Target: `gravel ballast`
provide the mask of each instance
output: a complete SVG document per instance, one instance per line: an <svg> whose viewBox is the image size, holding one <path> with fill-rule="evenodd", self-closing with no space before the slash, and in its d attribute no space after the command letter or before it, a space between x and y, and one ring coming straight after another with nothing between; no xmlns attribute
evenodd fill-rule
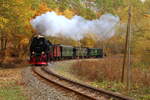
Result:
<svg viewBox="0 0 150 100"><path fill-rule="evenodd" d="M24 69L22 73L23 79L24 82L27 89L25 90L27 90L27 94L31 100L79 100L79 98L75 95L73 94L75 93L68 93L62 90L58 89L53 86L47 84L43 82L36 77L35 77L31 71L31 67L28 67Z"/></svg>

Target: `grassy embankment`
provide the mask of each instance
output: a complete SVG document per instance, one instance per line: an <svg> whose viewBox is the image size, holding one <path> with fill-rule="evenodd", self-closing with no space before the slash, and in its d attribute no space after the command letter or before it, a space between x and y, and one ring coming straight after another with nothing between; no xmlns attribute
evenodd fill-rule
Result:
<svg viewBox="0 0 150 100"><path fill-rule="evenodd" d="M4 68L0 68L0 100L28 100L27 97L23 94L25 94L24 84L22 82L21 72L22 68ZM4 67L4 65L2 66Z"/></svg>
<svg viewBox="0 0 150 100"><path fill-rule="evenodd" d="M132 73L131 90L129 91L127 90L126 85L121 83L120 81L121 77L122 61L122 56L114 56L112 57L108 57L103 59L95 60L95 59L79 61L71 61L63 63L59 63L54 66L53 68L57 73L78 81L83 82L85 82L96 87L101 88L102 88L126 95L133 97L139 100L150 100L150 77L150 70L149 66L144 65L140 63L139 65L139 59L134 59L132 62ZM126 79L125 80L126 82Z"/></svg>

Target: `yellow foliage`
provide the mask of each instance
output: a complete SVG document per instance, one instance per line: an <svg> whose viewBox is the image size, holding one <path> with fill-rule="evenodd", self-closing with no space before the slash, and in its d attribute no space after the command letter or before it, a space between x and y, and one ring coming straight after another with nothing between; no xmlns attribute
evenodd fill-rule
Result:
<svg viewBox="0 0 150 100"><path fill-rule="evenodd" d="M150 65L150 36L149 32L144 32L146 33L142 33L141 32L142 36L136 38L136 39L133 50L134 52L133 51L134 55L135 55L139 57L140 57L141 62L147 64L149 63Z"/></svg>
<svg viewBox="0 0 150 100"><path fill-rule="evenodd" d="M60 8L55 8L54 10L57 14L58 15L63 15L67 17L68 18L72 18L74 14L75 13L71 10L67 9L63 11L63 12L58 9Z"/></svg>
<svg viewBox="0 0 150 100"><path fill-rule="evenodd" d="M39 10L36 12L34 17L35 17L47 12L52 11L52 9L48 8L47 4L45 3L41 3L39 6Z"/></svg>
<svg viewBox="0 0 150 100"><path fill-rule="evenodd" d="M39 10L37 10L34 17L32 18L36 18L35 17L47 12L53 11L56 12L57 15L63 15L67 17L68 18L72 18L74 14L74 11L67 9L62 12L62 10L61 12L59 8L51 9L50 7L49 9L46 3L41 3L39 6Z"/></svg>
<svg viewBox="0 0 150 100"><path fill-rule="evenodd" d="M74 12L68 9L67 9L62 13L68 18L72 18L74 14Z"/></svg>
<svg viewBox="0 0 150 100"><path fill-rule="evenodd" d="M27 45L29 43L29 39L27 38L25 38L21 40L20 43L22 45Z"/></svg>
<svg viewBox="0 0 150 100"><path fill-rule="evenodd" d="M122 8L123 7L119 7L116 11L117 14L119 15L121 23L126 23L128 18L127 14L128 10L128 7Z"/></svg>
<svg viewBox="0 0 150 100"><path fill-rule="evenodd" d="M5 18L0 16L0 29L3 29L5 24L7 24L9 20Z"/></svg>
<svg viewBox="0 0 150 100"><path fill-rule="evenodd" d="M149 17L150 19L150 14L144 14L145 17Z"/></svg>
<svg viewBox="0 0 150 100"><path fill-rule="evenodd" d="M60 8L57 8L53 10L59 15L63 15L63 13L58 9Z"/></svg>
<svg viewBox="0 0 150 100"><path fill-rule="evenodd" d="M17 4L24 4L25 0L15 0Z"/></svg>
<svg viewBox="0 0 150 100"><path fill-rule="evenodd" d="M26 56L27 50L28 52L29 43L29 39L27 38L22 38L24 39L20 40L18 47L19 51L20 49L19 56L20 58L21 56L21 58Z"/></svg>
<svg viewBox="0 0 150 100"><path fill-rule="evenodd" d="M96 15L97 19L98 18L103 14L101 12L97 12Z"/></svg>
<svg viewBox="0 0 150 100"><path fill-rule="evenodd" d="M50 7L49 9L46 3L41 3L39 6L40 11L43 12L51 11Z"/></svg>
<svg viewBox="0 0 150 100"><path fill-rule="evenodd" d="M91 48L94 47L94 46L96 42L96 40L94 34L86 34L82 40L81 41L82 46Z"/></svg>

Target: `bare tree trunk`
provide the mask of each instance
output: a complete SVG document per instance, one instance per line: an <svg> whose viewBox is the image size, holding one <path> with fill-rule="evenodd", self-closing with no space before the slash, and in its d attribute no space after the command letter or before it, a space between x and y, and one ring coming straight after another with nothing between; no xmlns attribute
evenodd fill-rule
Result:
<svg viewBox="0 0 150 100"><path fill-rule="evenodd" d="M0 38L1 45L0 50L0 64L2 64L4 60L5 55L6 43L3 33Z"/></svg>
<svg viewBox="0 0 150 100"><path fill-rule="evenodd" d="M7 43L8 41L6 37L5 36L4 43L4 51L7 47Z"/></svg>
<svg viewBox="0 0 150 100"><path fill-rule="evenodd" d="M3 50L3 34L1 37L1 50Z"/></svg>
<svg viewBox="0 0 150 100"><path fill-rule="evenodd" d="M0 40L1 44L0 50L5 50L7 46L7 40L6 35L5 37L2 33Z"/></svg>

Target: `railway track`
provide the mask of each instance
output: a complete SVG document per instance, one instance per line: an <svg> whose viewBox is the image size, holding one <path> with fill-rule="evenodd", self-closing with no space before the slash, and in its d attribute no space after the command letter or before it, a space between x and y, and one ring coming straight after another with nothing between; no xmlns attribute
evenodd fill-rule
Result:
<svg viewBox="0 0 150 100"><path fill-rule="evenodd" d="M92 87L88 85L82 84L72 80L66 78L54 73L49 69L46 67L33 67L32 70L34 73L47 81L56 85L62 87L67 90L71 91L77 94L86 98L88 99L86 100L135 100L131 98L130 98L126 96L124 96L111 92L101 89L99 89Z"/></svg>

